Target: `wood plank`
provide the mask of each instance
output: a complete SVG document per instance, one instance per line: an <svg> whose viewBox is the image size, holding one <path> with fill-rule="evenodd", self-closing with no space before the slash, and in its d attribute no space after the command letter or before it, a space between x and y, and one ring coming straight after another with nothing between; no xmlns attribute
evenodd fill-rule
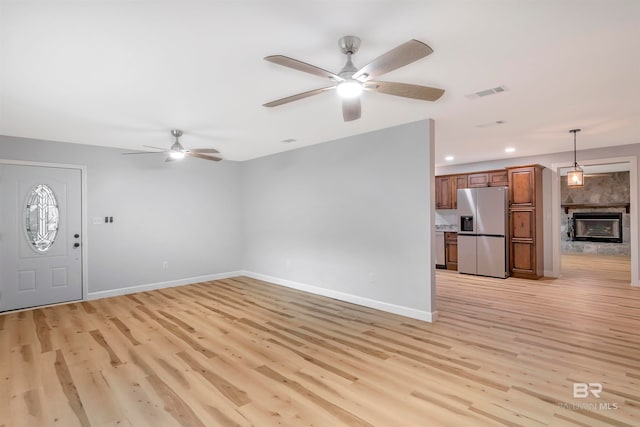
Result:
<svg viewBox="0 0 640 427"><path fill-rule="evenodd" d="M156 392L162 400L164 404L164 409L177 421L183 426L196 427L206 427L206 424L202 422L186 401L185 401L157 376L153 375L148 377L147 376L147 381L152 385Z"/></svg>
<svg viewBox="0 0 640 427"><path fill-rule="evenodd" d="M89 420L71 374L65 360L62 350L58 349L56 352L55 371L65 396L68 404L73 411L81 425L81 426L86 427L90 426Z"/></svg>

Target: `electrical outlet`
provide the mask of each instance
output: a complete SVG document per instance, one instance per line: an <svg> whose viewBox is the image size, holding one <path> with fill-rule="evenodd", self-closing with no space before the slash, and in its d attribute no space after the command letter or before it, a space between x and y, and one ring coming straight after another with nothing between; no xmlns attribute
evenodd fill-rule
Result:
<svg viewBox="0 0 640 427"><path fill-rule="evenodd" d="M162 268L164 269L168 269L169 264L168 261L164 261L162 264Z"/></svg>

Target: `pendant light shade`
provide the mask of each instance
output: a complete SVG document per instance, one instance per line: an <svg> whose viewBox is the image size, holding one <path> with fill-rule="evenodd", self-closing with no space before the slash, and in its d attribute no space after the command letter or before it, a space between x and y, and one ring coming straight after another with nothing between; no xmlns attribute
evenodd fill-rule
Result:
<svg viewBox="0 0 640 427"><path fill-rule="evenodd" d="M584 186L584 174L582 168L578 164L576 158L576 135L581 129L573 129L569 131L574 134L574 159L573 170L569 171L567 175L567 184L569 188L576 188Z"/></svg>
<svg viewBox="0 0 640 427"><path fill-rule="evenodd" d="M568 187L583 187L584 185L584 175L582 169L578 167L571 171L569 171L567 176L568 180Z"/></svg>

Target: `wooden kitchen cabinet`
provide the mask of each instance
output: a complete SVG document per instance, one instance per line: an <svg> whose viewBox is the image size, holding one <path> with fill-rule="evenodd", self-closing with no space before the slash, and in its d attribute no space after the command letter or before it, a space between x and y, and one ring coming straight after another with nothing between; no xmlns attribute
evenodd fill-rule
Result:
<svg viewBox="0 0 640 427"><path fill-rule="evenodd" d="M452 209L457 209L457 189L463 189L468 188L468 179L467 175L460 175L452 177L451 185L451 201Z"/></svg>
<svg viewBox="0 0 640 427"><path fill-rule="evenodd" d="M508 169L509 195L510 205L509 209L510 253L510 271L512 276L517 277L537 279L544 276L543 229L542 219L543 215L542 196L542 175L543 167L539 165L533 165Z"/></svg>
<svg viewBox="0 0 640 427"><path fill-rule="evenodd" d="M508 173L506 169L504 170L493 171L489 172L489 186L508 186Z"/></svg>
<svg viewBox="0 0 640 427"><path fill-rule="evenodd" d="M468 188L472 188L494 186L508 186L508 174L506 169L504 170L498 170L476 173L467 175Z"/></svg>
<svg viewBox="0 0 640 427"><path fill-rule="evenodd" d="M447 270L457 270L458 257L457 250L457 233L453 232L445 232L445 261Z"/></svg>
<svg viewBox="0 0 640 427"><path fill-rule="evenodd" d="M451 191L452 183L452 176L439 176L435 178L436 200L436 209L452 209L452 202L451 198L452 190Z"/></svg>
<svg viewBox="0 0 640 427"><path fill-rule="evenodd" d="M509 169L508 173L509 185L509 199L513 207L536 207L536 198L539 198L541 203L541 187L542 171L538 171L538 167L534 166L528 167L521 167ZM539 178L540 183L536 182Z"/></svg>
<svg viewBox="0 0 640 427"><path fill-rule="evenodd" d="M467 175L468 188L487 187L489 184L489 172L483 172L481 173L475 173Z"/></svg>
<svg viewBox="0 0 640 427"><path fill-rule="evenodd" d="M445 176L439 176L435 177L436 197L436 209L457 209L457 189L467 188L467 175L447 175Z"/></svg>

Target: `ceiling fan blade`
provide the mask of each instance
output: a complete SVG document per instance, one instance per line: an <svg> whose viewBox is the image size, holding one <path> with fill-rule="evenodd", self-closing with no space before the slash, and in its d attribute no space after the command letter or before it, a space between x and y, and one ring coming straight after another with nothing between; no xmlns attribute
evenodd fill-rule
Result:
<svg viewBox="0 0 640 427"><path fill-rule="evenodd" d="M176 159L170 156L168 156L165 160L165 162L174 162L178 159Z"/></svg>
<svg viewBox="0 0 640 427"><path fill-rule="evenodd" d="M163 152L128 152L126 153L120 153L123 155L131 155L148 154L159 154Z"/></svg>
<svg viewBox="0 0 640 427"><path fill-rule="evenodd" d="M320 88L290 96L263 104L263 106L268 107L273 107L281 105L316 95L329 90L335 89L335 86L330 86L328 87Z"/></svg>
<svg viewBox="0 0 640 427"><path fill-rule="evenodd" d="M433 50L423 42L413 39L402 44L378 57L357 71L353 76L353 79L364 80L384 74L407 65L431 54Z"/></svg>
<svg viewBox="0 0 640 427"><path fill-rule="evenodd" d="M344 79L335 74L323 69L301 61L281 55L272 55L264 58L265 60L276 64L294 69L321 77L331 79L335 81L343 81Z"/></svg>
<svg viewBox="0 0 640 427"><path fill-rule="evenodd" d="M165 152L170 151L165 148L155 147L146 145L142 145L145 146L143 147L150 148L158 150L161 150L161 152Z"/></svg>
<svg viewBox="0 0 640 427"><path fill-rule="evenodd" d="M185 153L186 155L197 158L214 161L220 161L223 159L219 157L209 156L209 155L193 153L189 152L190 153Z"/></svg>
<svg viewBox="0 0 640 427"><path fill-rule="evenodd" d="M343 99L343 117L344 121L351 121L359 119L361 116L361 104L359 96L354 98L347 98Z"/></svg>
<svg viewBox="0 0 640 427"><path fill-rule="evenodd" d="M195 153L219 153L219 151L215 149L211 148L197 148L195 149L191 149L187 150L188 152Z"/></svg>
<svg viewBox="0 0 640 427"><path fill-rule="evenodd" d="M386 94L408 98L430 101L436 101L446 92L442 89L404 83L375 81L369 81L364 84L364 90L374 91Z"/></svg>

